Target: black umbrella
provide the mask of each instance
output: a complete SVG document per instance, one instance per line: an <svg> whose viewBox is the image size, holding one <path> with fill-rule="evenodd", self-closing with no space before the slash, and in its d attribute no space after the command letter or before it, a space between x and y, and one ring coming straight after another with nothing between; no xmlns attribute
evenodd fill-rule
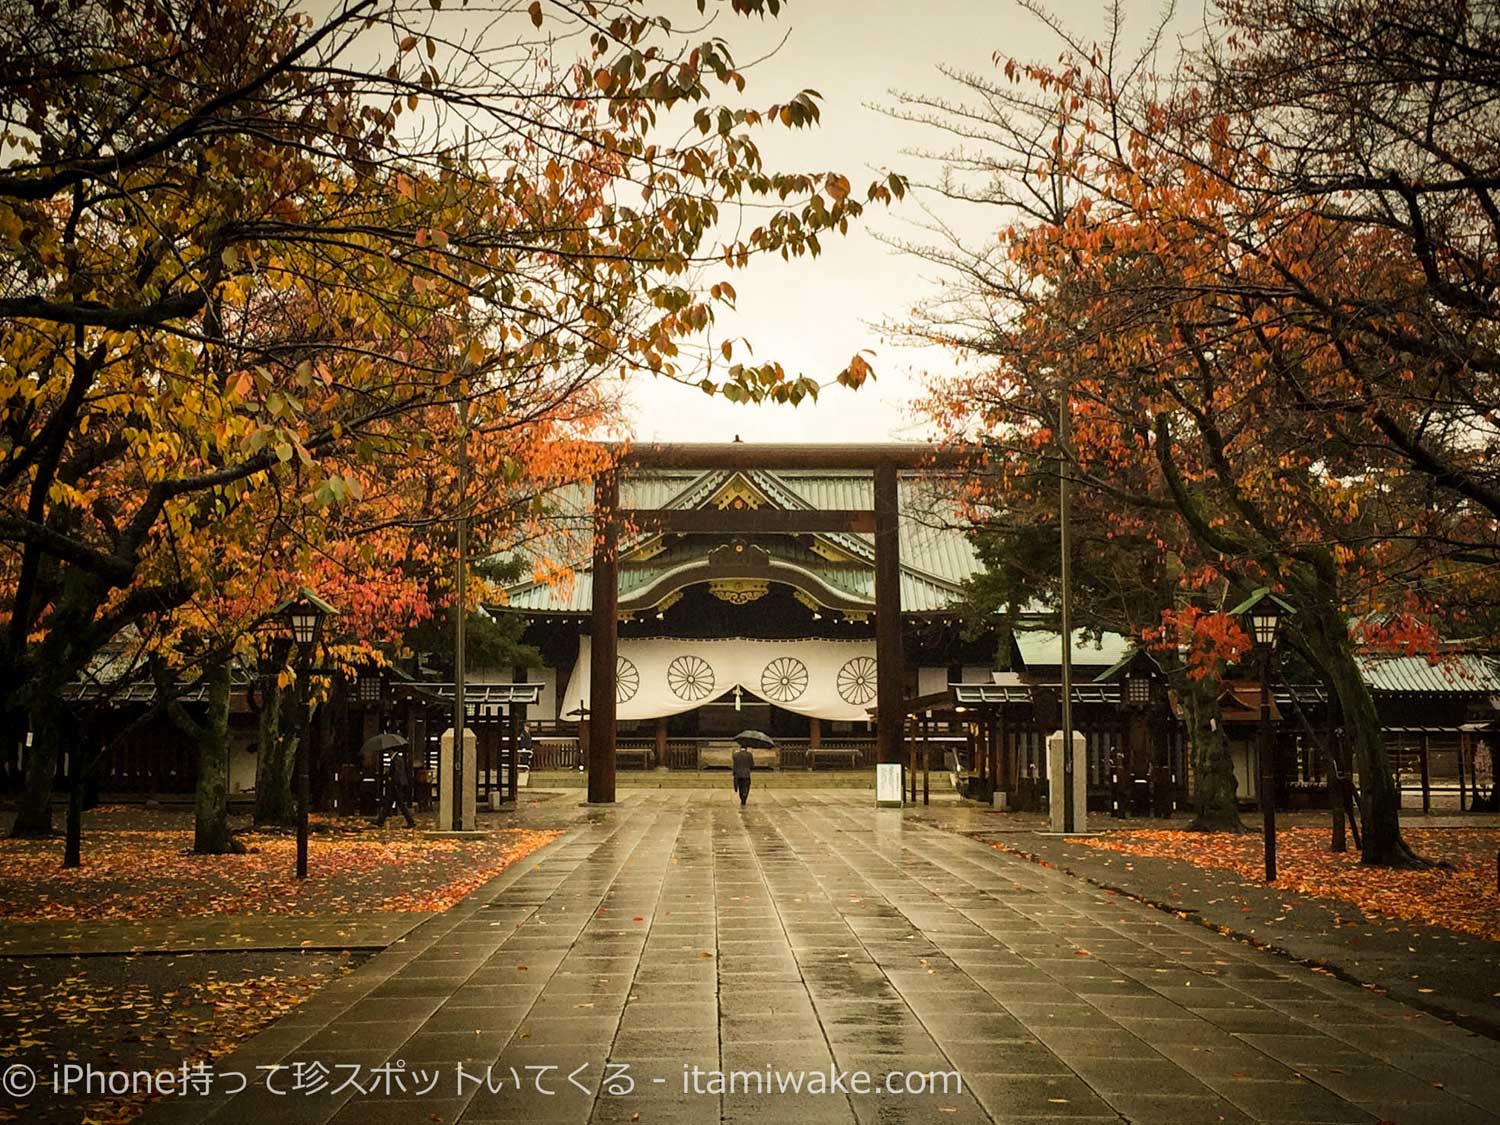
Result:
<svg viewBox="0 0 1500 1125"><path fill-rule="evenodd" d="M362 753L366 754L381 753L398 748L406 747L408 743L407 739L397 734L391 733L381 733L366 740L362 747Z"/></svg>
<svg viewBox="0 0 1500 1125"><path fill-rule="evenodd" d="M775 748L776 744L772 738L763 732L756 730L747 730L741 732L735 736L735 741L744 746L757 746L765 748Z"/></svg>

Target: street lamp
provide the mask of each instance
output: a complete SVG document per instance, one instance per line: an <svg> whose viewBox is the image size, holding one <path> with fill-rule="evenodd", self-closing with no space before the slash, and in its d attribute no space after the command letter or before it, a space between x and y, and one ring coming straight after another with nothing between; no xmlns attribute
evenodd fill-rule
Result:
<svg viewBox="0 0 1500 1125"><path fill-rule="evenodd" d="M1275 648L1280 620L1280 611L1276 604L1274 597L1267 597L1250 612L1249 617L1251 631L1255 645L1267 651Z"/></svg>
<svg viewBox="0 0 1500 1125"><path fill-rule="evenodd" d="M305 587L277 608L277 612L285 622L297 647L297 670L298 700L302 721L302 730L298 745L298 790L296 878L307 878L308 824L310 797L310 706L308 684L316 651L321 641L325 620L339 611Z"/></svg>
<svg viewBox="0 0 1500 1125"><path fill-rule="evenodd" d="M1231 612L1241 619L1252 640L1258 659L1260 686L1260 712L1258 729L1260 802L1263 816L1265 878L1268 883L1277 880L1275 806L1277 775L1276 760L1271 729L1271 700L1269 682L1281 618L1296 612L1293 607L1272 593L1267 586L1255 591Z"/></svg>

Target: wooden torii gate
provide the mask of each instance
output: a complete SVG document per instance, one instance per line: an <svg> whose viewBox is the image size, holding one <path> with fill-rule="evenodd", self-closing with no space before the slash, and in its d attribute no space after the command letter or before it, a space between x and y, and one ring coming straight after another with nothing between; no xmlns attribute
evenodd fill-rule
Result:
<svg viewBox="0 0 1500 1125"><path fill-rule="evenodd" d="M662 532L742 534L839 532L873 534L875 543L876 713L878 759L883 763L901 763L903 734L902 680L904 665L901 624L898 471L957 466L966 454L950 447L898 443L801 445L734 442L636 446L625 451L614 468L595 477L588 770L588 802L613 803L616 795L616 678L618 622L618 532L621 524ZM873 475L873 505L871 509L805 510L755 509L621 509L619 501L619 473L630 469L765 470L869 470Z"/></svg>

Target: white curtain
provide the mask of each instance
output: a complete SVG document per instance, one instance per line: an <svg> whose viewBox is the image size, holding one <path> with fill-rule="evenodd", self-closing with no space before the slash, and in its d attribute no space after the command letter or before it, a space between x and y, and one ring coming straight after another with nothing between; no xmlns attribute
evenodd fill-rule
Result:
<svg viewBox="0 0 1500 1125"><path fill-rule="evenodd" d="M783 709L823 719L852 721L867 720L877 692L874 640L771 640L744 638L711 639L624 639L618 640L616 678L617 717L621 720L651 719L691 710L738 688ZM580 637L580 652L561 705L565 717L581 704L590 708L590 637Z"/></svg>

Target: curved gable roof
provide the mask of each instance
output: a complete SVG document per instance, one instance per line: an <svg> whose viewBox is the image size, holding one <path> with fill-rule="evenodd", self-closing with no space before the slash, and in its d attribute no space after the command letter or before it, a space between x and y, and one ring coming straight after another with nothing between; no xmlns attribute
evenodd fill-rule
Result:
<svg viewBox="0 0 1500 1125"><path fill-rule="evenodd" d="M621 478L621 507L691 509L705 506L737 475L775 506L787 510L860 509L874 504L871 474L856 471L790 472L715 470L706 472L636 471ZM980 569L976 553L958 526L955 510L931 477L900 477L898 483L902 611L909 613L941 612L955 600L962 582ZM574 486L556 495L561 516L557 533L530 549L537 558L572 566L572 583L523 582L507 589L507 606L530 612L576 614L588 612L592 605L590 512L593 498L585 486ZM805 550L798 551L811 578L873 604L873 536L849 533L819 533L815 536L861 564L832 573ZM621 560L621 594L644 585L645 571L654 570L659 577L664 560L652 559L635 564ZM648 540L649 536L621 544L622 554Z"/></svg>

